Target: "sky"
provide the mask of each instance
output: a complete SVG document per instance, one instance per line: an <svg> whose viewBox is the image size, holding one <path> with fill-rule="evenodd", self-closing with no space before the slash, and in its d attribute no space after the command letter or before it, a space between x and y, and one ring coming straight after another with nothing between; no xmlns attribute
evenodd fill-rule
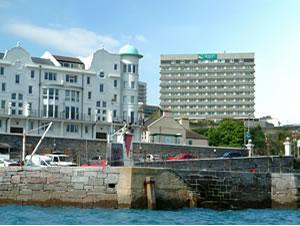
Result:
<svg viewBox="0 0 300 226"><path fill-rule="evenodd" d="M56 54L71 56L87 56L102 47L116 54L123 45L128 44L135 46L144 57L140 60L140 80L147 83L147 104L159 105L159 70L160 54L166 54L236 52L255 52L255 116L260 117L269 115L283 124L300 123L300 0L209 0L106 0L0 0L0 53L14 47L18 41L33 56L40 56L46 51Z"/></svg>

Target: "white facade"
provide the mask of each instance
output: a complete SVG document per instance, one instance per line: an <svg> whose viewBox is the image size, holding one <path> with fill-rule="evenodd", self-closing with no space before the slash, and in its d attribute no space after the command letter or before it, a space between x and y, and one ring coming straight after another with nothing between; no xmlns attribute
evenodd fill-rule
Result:
<svg viewBox="0 0 300 226"><path fill-rule="evenodd" d="M37 129L48 122L54 121L48 136L90 139L105 139L113 126L120 126L124 123L132 123L134 128L138 128L138 85L139 77L138 64L141 57L136 48L127 45L120 49L120 54L112 54L103 49L98 50L89 58L91 62L84 62L77 58L56 55L46 52L41 58L31 57L27 51L19 46L9 49L4 53L0 53L0 133L20 133L24 130L29 131L33 130L32 134L42 134L44 129Z"/></svg>

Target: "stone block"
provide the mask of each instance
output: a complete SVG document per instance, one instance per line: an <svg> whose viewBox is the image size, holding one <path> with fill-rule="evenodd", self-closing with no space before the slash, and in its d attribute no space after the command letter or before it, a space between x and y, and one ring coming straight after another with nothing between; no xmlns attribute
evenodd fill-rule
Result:
<svg viewBox="0 0 300 226"><path fill-rule="evenodd" d="M56 187L56 185L54 184L45 184L44 187L44 191L54 191Z"/></svg>
<svg viewBox="0 0 300 226"><path fill-rule="evenodd" d="M45 191L35 191L32 196L32 200L35 201L43 202L49 200L49 192Z"/></svg>
<svg viewBox="0 0 300 226"><path fill-rule="evenodd" d="M108 174L106 179L105 177L104 183L107 184L117 184L118 182L118 176L120 175L116 174Z"/></svg>
<svg viewBox="0 0 300 226"><path fill-rule="evenodd" d="M72 189L79 190L83 190L84 184L85 183L72 183L73 186L70 186L74 188Z"/></svg>
<svg viewBox="0 0 300 226"><path fill-rule="evenodd" d="M3 191L8 191L10 187L10 185L8 184L0 184L0 189L1 193Z"/></svg>
<svg viewBox="0 0 300 226"><path fill-rule="evenodd" d="M84 172L84 176L89 177L96 177L98 174L98 172L94 171L92 172Z"/></svg>
<svg viewBox="0 0 300 226"><path fill-rule="evenodd" d="M106 192L109 194L113 194L116 193L116 189L114 188L106 188Z"/></svg>
<svg viewBox="0 0 300 226"><path fill-rule="evenodd" d="M31 189L33 191L42 191L44 188L44 184L32 184L28 186L30 190Z"/></svg>
<svg viewBox="0 0 300 226"><path fill-rule="evenodd" d="M97 178L106 178L108 174L103 172L97 172Z"/></svg>
<svg viewBox="0 0 300 226"><path fill-rule="evenodd" d="M87 192L82 190L76 190L72 191L66 193L68 194L64 195L68 198L81 199L82 199L82 198L87 196Z"/></svg>
<svg viewBox="0 0 300 226"><path fill-rule="evenodd" d="M73 167L61 167L60 172L60 174L66 176L71 176L69 177L73 176L73 170L74 172Z"/></svg>
<svg viewBox="0 0 300 226"><path fill-rule="evenodd" d="M30 177L28 183L31 184L46 184L47 182L47 178L35 177Z"/></svg>
<svg viewBox="0 0 300 226"><path fill-rule="evenodd" d="M81 183L88 184L89 180L89 178L88 177L80 176L73 176L71 180L72 183Z"/></svg>
<svg viewBox="0 0 300 226"><path fill-rule="evenodd" d="M58 185L54 187L54 191L59 191L63 192L67 191L68 188L66 184L64 185Z"/></svg>
<svg viewBox="0 0 300 226"><path fill-rule="evenodd" d="M94 186L86 185L88 186L84 186L83 189L88 192L89 191L93 191L94 190Z"/></svg>
<svg viewBox="0 0 300 226"><path fill-rule="evenodd" d="M19 184L21 180L19 175L15 175L11 177L11 183L14 184Z"/></svg>
<svg viewBox="0 0 300 226"><path fill-rule="evenodd" d="M49 184L54 184L60 182L60 175L53 175L51 174L47 176L46 179L46 183Z"/></svg>
<svg viewBox="0 0 300 226"><path fill-rule="evenodd" d="M32 193L33 193L31 189L24 189L20 190L19 194L22 195L32 195Z"/></svg>
<svg viewBox="0 0 300 226"><path fill-rule="evenodd" d="M32 195L21 194L16 196L16 200L21 201L30 201L32 199Z"/></svg>

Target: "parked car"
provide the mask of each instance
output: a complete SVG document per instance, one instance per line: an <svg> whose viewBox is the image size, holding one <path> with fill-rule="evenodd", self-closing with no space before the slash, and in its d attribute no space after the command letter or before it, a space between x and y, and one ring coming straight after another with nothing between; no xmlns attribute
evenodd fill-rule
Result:
<svg viewBox="0 0 300 226"><path fill-rule="evenodd" d="M54 154L50 154L44 155L50 158L50 165L53 166L76 166L75 162L74 164L71 157L67 155L58 153L52 153Z"/></svg>
<svg viewBox="0 0 300 226"><path fill-rule="evenodd" d="M84 163L79 166L88 167L105 167L107 164L107 160L101 158L103 157L99 156L96 156L98 157L93 157L91 161L88 161L88 163Z"/></svg>
<svg viewBox="0 0 300 226"><path fill-rule="evenodd" d="M231 152L227 152L223 154L221 158L232 158L243 157L241 153L240 152L230 151Z"/></svg>
<svg viewBox="0 0 300 226"><path fill-rule="evenodd" d="M17 161L6 159L0 159L0 167L16 166L19 166L19 163Z"/></svg>
<svg viewBox="0 0 300 226"><path fill-rule="evenodd" d="M173 160L185 160L194 159L198 158L191 153L183 152L182 152L180 153L176 156L169 156L165 159L168 161Z"/></svg>

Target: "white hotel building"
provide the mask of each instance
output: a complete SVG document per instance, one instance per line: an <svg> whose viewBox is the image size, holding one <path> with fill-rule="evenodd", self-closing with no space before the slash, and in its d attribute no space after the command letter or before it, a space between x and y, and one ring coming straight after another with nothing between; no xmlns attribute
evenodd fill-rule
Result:
<svg viewBox="0 0 300 226"><path fill-rule="evenodd" d="M126 45L120 49L119 54L110 53L103 49L98 50L87 60L71 57L54 55L48 52L44 53L41 58L33 57L23 48L18 45L0 54L0 133L22 133L24 129L34 135L41 135L45 129L38 129L52 120L53 124L48 135L58 137L92 139L106 139L112 128L112 121L116 128L122 126L124 122L133 124L133 128L139 128L138 103L139 61L142 56L135 47ZM133 130L138 133L138 129Z"/></svg>

